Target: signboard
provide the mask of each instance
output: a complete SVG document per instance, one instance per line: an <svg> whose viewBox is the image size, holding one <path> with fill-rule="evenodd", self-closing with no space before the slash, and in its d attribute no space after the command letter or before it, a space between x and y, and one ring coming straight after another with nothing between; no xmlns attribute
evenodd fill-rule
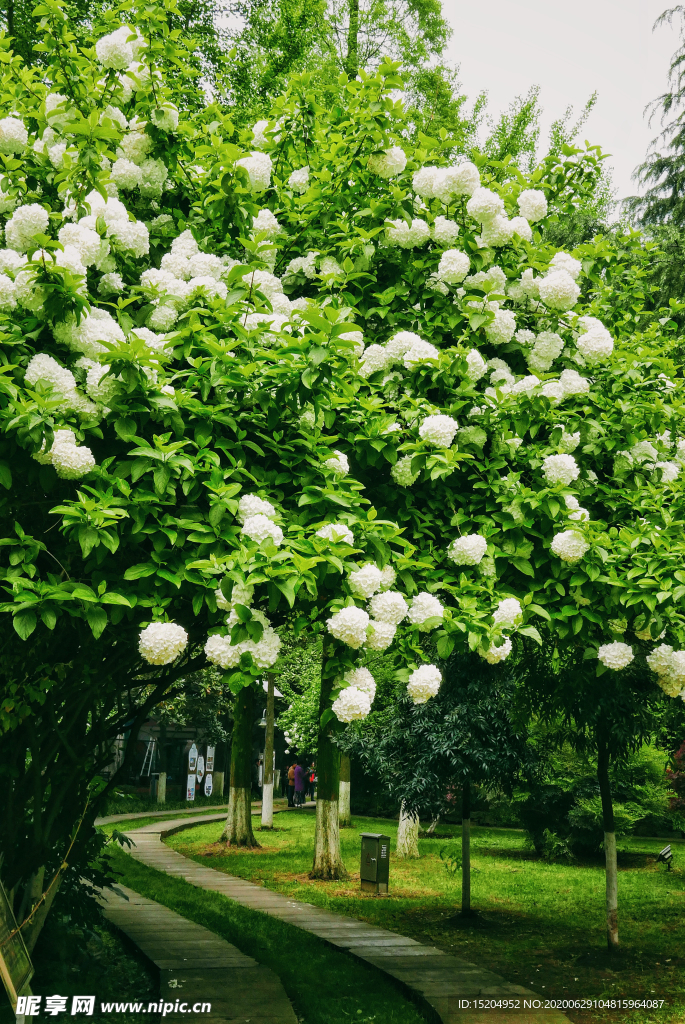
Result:
<svg viewBox="0 0 685 1024"><path fill-rule="evenodd" d="M187 780L187 790L186 801L194 801L195 797L195 792L196 776L194 773L188 775Z"/></svg>
<svg viewBox="0 0 685 1024"><path fill-rule="evenodd" d="M193 743L188 754L188 774L195 774L197 770L198 751L197 746Z"/></svg>
<svg viewBox="0 0 685 1024"><path fill-rule="evenodd" d="M198 758L197 763L196 774L198 783L201 783L205 773L205 765L204 758L201 754Z"/></svg>
<svg viewBox="0 0 685 1024"><path fill-rule="evenodd" d="M212 775L208 773L205 777L204 784L204 793L207 797L211 796L213 788Z"/></svg>
<svg viewBox="0 0 685 1024"><path fill-rule="evenodd" d="M215 748L214 746L207 746L206 753L206 772L209 773L213 772L214 768Z"/></svg>
<svg viewBox="0 0 685 1024"><path fill-rule="evenodd" d="M0 884L0 975L13 1009L15 1010L18 996L28 984L34 972L30 958L23 939L20 932L16 931L17 926L14 915L1 882Z"/></svg>

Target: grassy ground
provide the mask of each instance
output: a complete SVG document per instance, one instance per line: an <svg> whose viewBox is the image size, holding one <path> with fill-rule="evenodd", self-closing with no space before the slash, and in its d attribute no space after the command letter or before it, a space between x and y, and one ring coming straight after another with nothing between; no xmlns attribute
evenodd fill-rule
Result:
<svg viewBox="0 0 685 1024"><path fill-rule="evenodd" d="M603 922L604 878L602 864L549 865L535 858L526 848L523 833L509 829L473 828L473 905L482 912L477 924L465 926L454 916L460 901L460 875L451 878L440 855L460 846L459 827L440 827L445 838L420 839L421 858L417 861L391 861L391 894L381 899L359 891L359 831L380 831L390 835L394 844L396 824L387 820L354 819L352 828L341 831L343 855L350 874L350 881L330 883L309 881L315 817L311 812L294 812L278 817L278 831L257 834L262 848L256 851L230 850L219 844L220 824L201 826L168 838L168 845L203 864L264 884L290 896L374 923L439 947L498 972L548 998L664 999L663 1009L567 1011L571 1021L643 1024L681 1024L685 1019L683 972L685 965L685 844L672 841L677 866L669 874L654 862L662 843L658 840L626 839L620 843L619 880L621 954L612 956L606 953Z"/></svg>
<svg viewBox="0 0 685 1024"><path fill-rule="evenodd" d="M426 1024L426 1020L415 1006L390 981L375 970L344 953L332 949L320 940L292 926L243 907L217 893L205 892L185 882L140 864L124 853L118 851L114 856L115 869L122 873L121 881L131 888L215 932L275 972L280 979L302 1024L372 1024Z"/></svg>

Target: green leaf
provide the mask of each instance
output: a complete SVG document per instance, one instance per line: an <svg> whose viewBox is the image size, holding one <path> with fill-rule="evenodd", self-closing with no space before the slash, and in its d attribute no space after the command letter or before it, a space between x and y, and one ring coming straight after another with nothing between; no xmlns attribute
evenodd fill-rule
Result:
<svg viewBox="0 0 685 1024"><path fill-rule="evenodd" d="M12 483L12 475L8 464L4 461L0 461L0 485L6 489L10 490Z"/></svg>
<svg viewBox="0 0 685 1024"><path fill-rule="evenodd" d="M141 563L130 567L124 572L124 580L135 580L154 575L157 571L157 567L149 563Z"/></svg>
<svg viewBox="0 0 685 1024"><path fill-rule="evenodd" d="M13 616L13 627L20 637L25 640L31 635L35 628L37 623L37 617L35 612L30 610L24 610Z"/></svg>
<svg viewBox="0 0 685 1024"><path fill-rule="evenodd" d="M86 559L94 547L98 546L99 542L98 531L91 527L80 527L78 533L78 539L81 547L83 558Z"/></svg>
<svg viewBox="0 0 685 1024"><path fill-rule="evenodd" d="M533 639L542 647L542 639L538 631L534 626L530 625L527 625L519 627L518 632Z"/></svg>
<svg viewBox="0 0 685 1024"><path fill-rule="evenodd" d="M96 640L103 632L107 624L107 613L101 607L89 605L86 609L86 618Z"/></svg>
<svg viewBox="0 0 685 1024"><path fill-rule="evenodd" d="M41 610L41 619L49 630L53 630L57 620L57 615L54 609L48 607Z"/></svg>
<svg viewBox="0 0 685 1024"><path fill-rule="evenodd" d="M527 608L547 621L551 621L551 617L547 610L539 605L532 603Z"/></svg>
<svg viewBox="0 0 685 1024"><path fill-rule="evenodd" d="M250 609L246 606L239 604L235 604L233 607L240 622L246 623L252 620L252 613Z"/></svg>
<svg viewBox="0 0 685 1024"><path fill-rule="evenodd" d="M511 558L511 564L521 572L527 576L534 577L534 570L529 560L522 558Z"/></svg>
<svg viewBox="0 0 685 1024"><path fill-rule="evenodd" d="M289 579L283 580L274 579L274 582L277 587L285 597L290 607L293 608L296 598L294 587L297 577L290 577Z"/></svg>
<svg viewBox="0 0 685 1024"><path fill-rule="evenodd" d="M136 437L137 429L137 425L134 419L130 417L123 417L118 419L114 423L114 428L117 434L125 441L131 441Z"/></svg>
<svg viewBox="0 0 685 1024"><path fill-rule="evenodd" d="M125 596L115 592L107 592L101 596L100 600L102 604L116 605L120 605L128 607L132 607L130 601Z"/></svg>
<svg viewBox="0 0 685 1024"><path fill-rule="evenodd" d="M334 712L331 708L327 708L322 714L320 718L320 727L323 731L331 721L336 720L336 716Z"/></svg>

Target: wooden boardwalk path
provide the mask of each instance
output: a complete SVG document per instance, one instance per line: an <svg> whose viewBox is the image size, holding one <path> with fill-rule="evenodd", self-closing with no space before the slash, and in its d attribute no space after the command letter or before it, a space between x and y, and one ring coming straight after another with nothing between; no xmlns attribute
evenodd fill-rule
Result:
<svg viewBox="0 0 685 1024"><path fill-rule="evenodd" d="M101 895L104 916L131 938L160 971L160 1001L166 1005L165 1019L206 1022L214 1024L297 1024L297 1018L279 979L272 971L246 955L211 931L121 885L117 885L114 890L104 890ZM211 1004L211 1010L204 1009L201 1004ZM154 1012L145 1004L144 1012Z"/></svg>
<svg viewBox="0 0 685 1024"><path fill-rule="evenodd" d="M444 1024L568 1024L568 1019L561 1011L524 1008L524 1000L545 1000L531 991L511 983L495 973L396 933L289 898L264 887L196 863L166 846L161 840L166 836L212 819L199 816L148 825L126 833L135 845L127 851L138 861L203 889L217 892L245 906L290 923L377 967L419 995ZM509 1000L508 1008L487 1008L474 1006L474 1000Z"/></svg>

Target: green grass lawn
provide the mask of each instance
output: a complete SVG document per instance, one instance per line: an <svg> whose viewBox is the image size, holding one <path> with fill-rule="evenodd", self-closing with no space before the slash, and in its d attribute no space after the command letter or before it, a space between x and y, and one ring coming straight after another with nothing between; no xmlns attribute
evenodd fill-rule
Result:
<svg viewBox="0 0 685 1024"><path fill-rule="evenodd" d="M390 979L346 953L333 949L319 939L295 927L239 905L218 893L208 892L137 862L120 850L113 854L114 865L125 885L213 931L274 971L281 981L301 1024L413 1024L426 1024L426 1018Z"/></svg>
<svg viewBox="0 0 685 1024"><path fill-rule="evenodd" d="M315 820L312 812L292 812L277 819L278 830L257 833L262 849L251 851L227 849L219 843L221 823L205 825L168 837L169 846L207 866L259 882L284 894L374 923L434 945L503 974L509 980L525 985L544 997L665 999L662 1010L610 1011L567 1011L571 1020L588 1024L600 1021L669 1024L685 1022L685 844L672 841L677 866L669 874L653 860L663 842L639 837L620 842L619 883L621 954L610 956L606 951L603 920L604 875L601 863L553 865L537 859L526 847L523 833L513 829L473 828L473 904L482 914L477 924L466 926L455 917L460 898L460 876L450 879L439 853L460 844L460 827L440 827L453 838L420 839L421 859L407 862L391 860L390 894L381 898L359 892L359 831L383 831L395 841L396 822L355 817L352 828L341 831L343 857L350 873L349 881L328 883L309 881Z"/></svg>

